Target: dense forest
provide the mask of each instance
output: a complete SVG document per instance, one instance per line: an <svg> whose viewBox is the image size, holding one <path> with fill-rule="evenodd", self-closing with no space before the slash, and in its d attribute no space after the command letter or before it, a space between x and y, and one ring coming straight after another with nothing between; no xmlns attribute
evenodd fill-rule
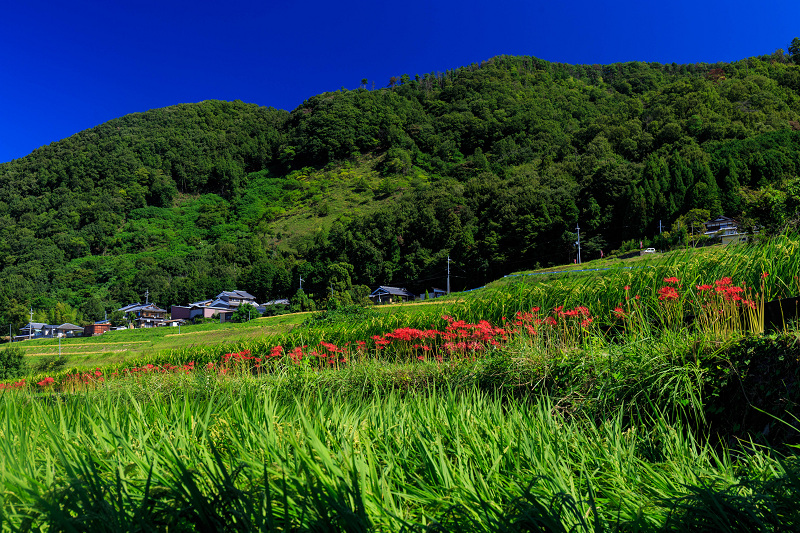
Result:
<svg viewBox="0 0 800 533"><path fill-rule="evenodd" d="M729 63L680 65L635 62L607 65L567 65L529 57L500 56L455 70L393 77L385 88L345 90L313 96L291 112L239 102L210 101L172 106L118 118L0 165L0 325L26 323L31 307L42 322L91 321L126 303L142 300L145 289L160 306L188 303L234 287L249 290L260 300L296 295L301 275L305 292L317 301L359 299L376 284L400 285L419 292L443 284L449 255L455 289L474 287L511 271L573 261L579 225L584 260L646 242L663 248L682 245L699 218L724 214L768 234L797 223L800 187L800 40L795 39L788 51Z"/></svg>

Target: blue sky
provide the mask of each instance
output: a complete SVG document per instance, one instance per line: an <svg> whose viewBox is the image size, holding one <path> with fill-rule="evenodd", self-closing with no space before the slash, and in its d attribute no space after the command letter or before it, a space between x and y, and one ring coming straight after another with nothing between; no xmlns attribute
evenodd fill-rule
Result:
<svg viewBox="0 0 800 533"><path fill-rule="evenodd" d="M546 60L571 63L609 63L635 60L684 63L730 61L787 48L793 37L800 36L800 3L796 0L745 2L735 0L636 2L473 1L335 2L170 1L108 2L30 0L26 2L8 2L0 11L0 162L22 157L39 147L125 114L176 104L211 99L238 100L290 110L315 93L357 87L363 77L383 88L391 76L448 70L502 54L535 56Z"/></svg>

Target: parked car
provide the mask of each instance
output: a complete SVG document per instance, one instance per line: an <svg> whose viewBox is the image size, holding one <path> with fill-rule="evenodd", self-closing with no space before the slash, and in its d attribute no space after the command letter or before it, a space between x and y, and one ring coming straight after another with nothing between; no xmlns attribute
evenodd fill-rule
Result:
<svg viewBox="0 0 800 533"><path fill-rule="evenodd" d="M644 253L656 253L656 252L655 248L648 248L644 250Z"/></svg>

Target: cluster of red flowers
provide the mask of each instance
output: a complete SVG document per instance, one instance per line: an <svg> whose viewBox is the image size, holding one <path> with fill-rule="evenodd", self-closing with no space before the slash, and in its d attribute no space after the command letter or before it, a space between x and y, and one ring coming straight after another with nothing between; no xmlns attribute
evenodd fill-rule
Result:
<svg viewBox="0 0 800 533"><path fill-rule="evenodd" d="M569 310L559 305L548 316L540 316L540 307L534 307L527 311L516 312L512 320L502 317L503 327L497 327L485 320L471 323L445 315L441 318L448 323L444 330L401 327L383 335L376 335L371 338L374 349L380 351L391 345L400 351L408 350L421 361L429 357L441 362L445 353L451 356L471 356L507 342L510 336L524 334L535 336L559 327L566 330L578 325L586 329L593 321L589 309L581 305ZM308 344L287 349L280 345L273 346L264 358L273 360L285 358L296 364L306 361L315 364L337 365L348 361L348 354L364 354L370 348L368 341L361 340L339 346L323 340L319 342L318 347L308 350ZM260 372L264 361L247 350L223 354L221 362L204 365L206 370L226 374L234 367L249 371ZM743 297L744 287L734 285L731 277L723 277L712 284L699 284L694 287L700 294L717 295L723 300L755 308L755 303ZM154 373L190 373L196 370L194 361L181 365L166 364L159 366L148 364L123 370L125 376ZM86 384L103 382L105 378L118 377L118 372L104 374L99 368L93 371L67 375L64 380ZM679 297L680 279L673 276L662 279L665 285L658 290L658 301L677 301ZM621 303L613 309L613 317L627 319L633 311L624 309ZM24 388L26 384L24 380L13 383L0 384L0 390ZM37 383L41 388L55 383L54 378L48 377ZM631 288L627 284L624 288L626 301ZM763 272L761 282L769 275Z"/></svg>
<svg viewBox="0 0 800 533"><path fill-rule="evenodd" d="M695 285L695 289L702 294L718 294L726 301L738 302L751 308L755 309L755 302L751 300L743 298L742 295L745 291L744 287L735 285L734 286L732 278L727 276L715 281L714 285L708 284L701 284ZM679 294L676 288L669 285L665 285L659 289L659 300L664 301L673 301L679 299ZM671 284L679 284L680 280L676 277L664 278L664 282ZM762 280L769 276L766 272L761 275ZM626 292L630 288L626 286L625 288Z"/></svg>
<svg viewBox="0 0 800 533"><path fill-rule="evenodd" d="M666 285L659 289L659 301L671 301L678 300L679 294L676 288L670 285ZM680 285L680 280L675 276L664 278L664 283Z"/></svg>
<svg viewBox="0 0 800 533"><path fill-rule="evenodd" d="M26 383L26 382L25 378L21 380L16 382L10 383L0 383L0 390L13 389L20 389L24 387Z"/></svg>

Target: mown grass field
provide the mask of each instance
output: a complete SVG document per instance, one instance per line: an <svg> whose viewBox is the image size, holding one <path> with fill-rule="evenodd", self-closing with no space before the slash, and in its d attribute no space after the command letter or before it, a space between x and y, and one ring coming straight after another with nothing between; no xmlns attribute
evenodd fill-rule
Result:
<svg viewBox="0 0 800 533"><path fill-rule="evenodd" d="M160 340L96 369L68 368L6 382L0 401L0 474L4 487L3 528L27 531L486 531L794 531L800 529L800 461L796 452L800 437L800 331L792 321L765 332L765 310L775 301L800 295L800 239L784 236L765 245L678 253L649 259L638 268L503 278L481 290L426 305L402 305L281 317L233 327L206 327L175 337L173 331L135 332L126 342L145 341L158 332Z"/></svg>

